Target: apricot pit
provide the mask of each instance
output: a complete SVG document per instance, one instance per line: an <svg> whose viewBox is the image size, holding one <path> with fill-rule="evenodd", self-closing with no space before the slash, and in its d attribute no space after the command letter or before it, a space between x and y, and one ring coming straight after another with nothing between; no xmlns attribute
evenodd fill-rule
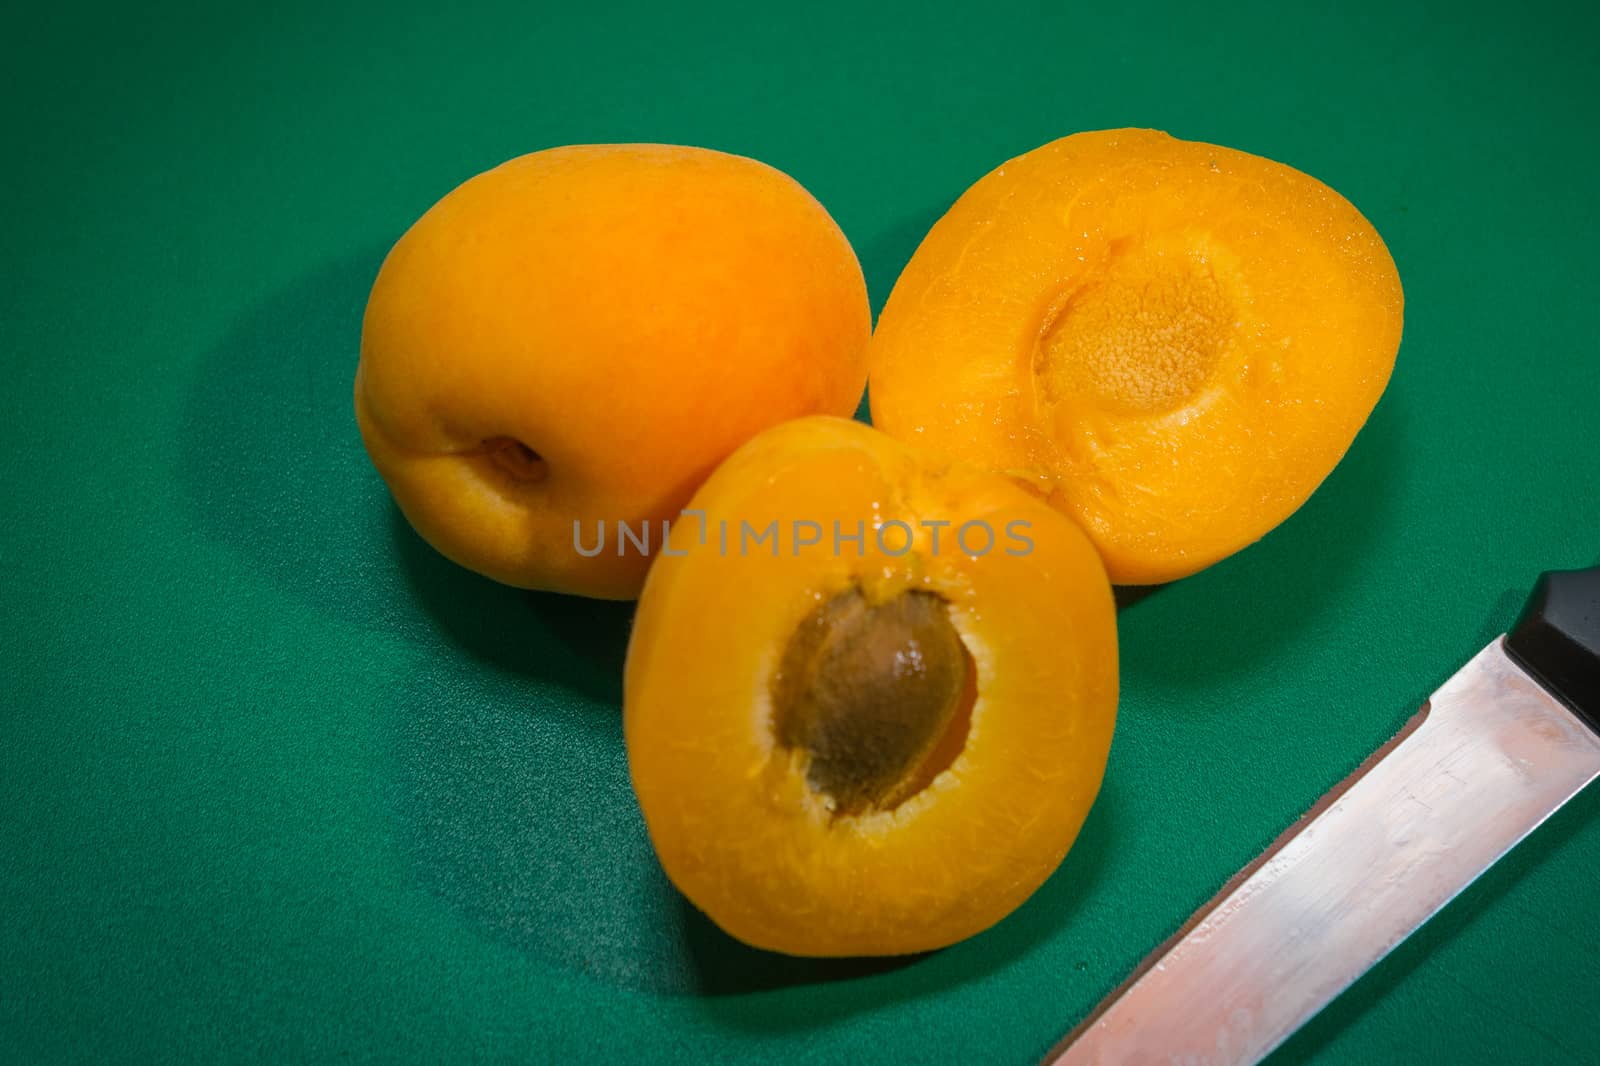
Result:
<svg viewBox="0 0 1600 1066"><path fill-rule="evenodd" d="M947 605L938 595L920 590L904 591L883 604L869 604L861 589L852 587L825 602L803 621L789 643L775 680L773 699L778 743L807 757L807 779L836 813L853 814L869 807L893 808L915 782L932 776L920 771L954 726L968 690L969 665L965 648L949 619Z"/></svg>

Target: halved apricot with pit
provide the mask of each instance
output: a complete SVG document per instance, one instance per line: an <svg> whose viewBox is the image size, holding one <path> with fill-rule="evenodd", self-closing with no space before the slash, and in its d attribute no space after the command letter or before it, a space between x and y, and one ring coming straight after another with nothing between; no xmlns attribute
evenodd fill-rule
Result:
<svg viewBox="0 0 1600 1066"><path fill-rule="evenodd" d="M1109 583L1092 545L1073 523L1002 477L925 459L867 425L815 416L771 428L735 452L699 490L650 571L634 623L625 676L625 727L631 774L652 841L671 880L723 929L752 945L798 955L881 955L930 950L982 931L1019 905L1060 864L1098 791L1109 748L1117 698L1115 615Z"/></svg>
<svg viewBox="0 0 1600 1066"><path fill-rule="evenodd" d="M1348 201L1312 177L1260 157L1145 130L1118 130L1072 135L1011 160L975 183L930 232L895 285L868 349L872 422L891 434L1017 478L1085 527L1118 584L1157 583L1185 576L1254 542L1292 513L1334 468L1373 409L1390 376L1401 334L1404 297L1394 264L1377 232Z"/></svg>

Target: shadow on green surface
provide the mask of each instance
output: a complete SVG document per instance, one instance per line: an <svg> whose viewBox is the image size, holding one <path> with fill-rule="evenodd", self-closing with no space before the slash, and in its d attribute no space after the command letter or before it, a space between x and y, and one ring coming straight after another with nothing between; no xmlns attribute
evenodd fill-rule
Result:
<svg viewBox="0 0 1600 1066"><path fill-rule="evenodd" d="M875 323L900 274L930 229L949 209L950 203L915 212L886 227L877 235L863 244L857 251L867 286Z"/></svg>
<svg viewBox="0 0 1600 1066"><path fill-rule="evenodd" d="M499 584L452 563L430 547L413 530L397 506L389 505L392 545L417 604L440 637L478 662L576 690L589 698L620 706L622 673L634 604L627 602L603 601L514 589Z"/></svg>
<svg viewBox="0 0 1600 1066"><path fill-rule="evenodd" d="M1112 587L1118 613L1129 609L1149 598L1170 585L1170 582L1154 585L1132 586L1120 585Z"/></svg>
<svg viewBox="0 0 1600 1066"><path fill-rule="evenodd" d="M365 300L387 249L373 247L307 274L242 317L206 355L188 392L179 427L179 475L193 518L207 537L228 546L292 599L342 623L414 636L421 618L393 595L403 580L388 540L388 492L367 461L354 421L352 393Z"/></svg>
<svg viewBox="0 0 1600 1066"><path fill-rule="evenodd" d="M725 933L681 895L678 900L683 913L683 942L695 976L694 992L707 996L727 996L889 974L905 969L928 957L927 953L896 957L831 958L797 958L752 948Z"/></svg>
<svg viewBox="0 0 1600 1066"><path fill-rule="evenodd" d="M1326 607L1327 591L1346 581L1394 519L1391 483L1404 449L1404 411L1392 397L1380 403L1342 462L1298 511L1260 541L1198 575L1161 586L1117 590L1119 608L1126 610L1163 590L1193 583L1205 585L1205 615L1190 619L1180 641L1124 640L1122 668L1129 677L1151 676L1187 687L1201 687L1258 670Z"/></svg>
<svg viewBox="0 0 1600 1066"><path fill-rule="evenodd" d="M473 657L441 654L425 658L378 699L392 732L388 789L398 855L406 872L472 935L485 937L556 970L580 974L605 984L657 993L682 992L692 977L679 945L677 897L656 864L629 783L617 708L556 684L544 684L512 672L486 669Z"/></svg>

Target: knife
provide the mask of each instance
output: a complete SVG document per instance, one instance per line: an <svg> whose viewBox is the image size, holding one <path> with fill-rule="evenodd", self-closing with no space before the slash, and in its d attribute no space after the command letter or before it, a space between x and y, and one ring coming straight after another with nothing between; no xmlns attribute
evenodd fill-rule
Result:
<svg viewBox="0 0 1600 1066"><path fill-rule="evenodd" d="M1600 571L1599 567L1542 574L1510 632L1495 639L1439 688L1398 734L1317 803L1159 948L1046 1057L1052 1066L1181 1064L1191 1066L1255 1063L1262 1059L1600 774Z"/></svg>

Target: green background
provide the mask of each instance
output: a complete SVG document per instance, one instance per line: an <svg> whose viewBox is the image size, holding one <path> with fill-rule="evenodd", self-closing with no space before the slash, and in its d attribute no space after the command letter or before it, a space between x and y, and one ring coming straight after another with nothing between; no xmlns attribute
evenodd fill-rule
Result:
<svg viewBox="0 0 1600 1066"><path fill-rule="evenodd" d="M1434 687L1508 622L1538 569L1591 564L1600 552L1597 135L1594 7L1351 4L1324 14L1266 2L1226 8L1171 4L640 7L503 5L443 14L393 4L9 8L0 31L5 125L0 463L0 1055L18 1061L519 1059L1030 1062L1225 880L1398 726ZM1357 204L1389 242L1407 288L1407 328L1392 386L1344 463L1302 511L1258 546L1122 612L1124 698L1106 788L1065 866L1024 908L985 936L902 964L799 962L733 945L677 897L654 864L627 782L617 706L629 608L514 592L448 566L410 535L361 452L348 400L364 299L382 255L407 224L460 180L516 154L565 142L651 140L705 145L759 157L794 174L828 206L861 253L875 308L933 219L973 180L1004 159L1073 130L1146 125L1263 154L1321 177ZM1599 1061L1600 789L1580 798L1286 1046L1280 1063Z"/></svg>

